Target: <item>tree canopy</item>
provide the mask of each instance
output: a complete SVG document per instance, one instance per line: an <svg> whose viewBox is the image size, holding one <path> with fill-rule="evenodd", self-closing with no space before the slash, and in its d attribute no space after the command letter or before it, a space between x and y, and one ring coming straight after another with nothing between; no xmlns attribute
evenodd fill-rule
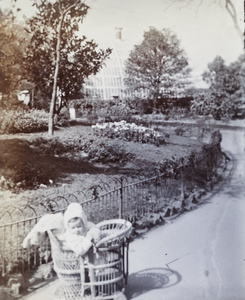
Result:
<svg viewBox="0 0 245 300"><path fill-rule="evenodd" d="M8 98L11 93L17 89L22 73L21 62L22 64L22 56L24 48L27 43L27 36L24 31L23 27L15 22L13 15L9 12L2 12L0 9L0 92Z"/></svg>
<svg viewBox="0 0 245 300"><path fill-rule="evenodd" d="M192 106L192 110L200 114L212 114L216 119L220 119L222 117L229 117L227 118L236 117L245 101L244 96L244 90L245 70L244 57L240 56L236 61L227 66L224 61L222 57L217 56L214 61L208 64L208 70L203 73L203 78L209 85L209 89L204 95L200 95L193 101Z"/></svg>
<svg viewBox="0 0 245 300"><path fill-rule="evenodd" d="M35 85L47 99L51 98L50 111L51 118L59 111L61 107L79 91L86 77L97 72L101 67L104 61L110 55L110 49L105 50L97 49L97 45L93 40L89 41L85 36L79 37L78 35L79 25L86 15L89 8L82 0L60 0L50 1L34 0L34 5L37 12L28 22L27 30L31 35L31 41L27 49L24 60L24 64L26 75ZM58 110L56 107L57 89L62 99ZM50 132L52 135L52 128Z"/></svg>
<svg viewBox="0 0 245 300"><path fill-rule="evenodd" d="M125 82L129 89L143 94L155 100L161 91L167 92L177 88L182 88L186 83L186 76L191 71L188 67L188 62L184 51L180 46L180 42L175 34L169 29L158 30L152 27L148 31L144 33L144 38L141 44L135 46L131 52L127 61L125 70L126 74Z"/></svg>

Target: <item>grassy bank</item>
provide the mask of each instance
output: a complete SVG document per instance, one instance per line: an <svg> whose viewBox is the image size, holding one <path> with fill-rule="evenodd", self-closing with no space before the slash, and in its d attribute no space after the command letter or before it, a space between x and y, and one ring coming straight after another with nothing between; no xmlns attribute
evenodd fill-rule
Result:
<svg viewBox="0 0 245 300"><path fill-rule="evenodd" d="M1 196L3 205L7 202L20 201L21 196L30 197L45 197L49 194L56 193L60 190L71 193L75 190L86 188L99 182L108 180L109 177L131 174L138 174L142 172L148 172L157 168L168 159L177 160L182 157L186 157L194 151L199 151L204 144L205 137L211 132L200 131L196 126L190 125L176 127L167 125L154 127L155 130L161 132L165 140L165 144L160 146L145 143L141 143L118 138L111 139L106 136L98 136L90 126L80 125L75 125L65 128L61 128L55 132L54 137L50 138L46 132L38 133L11 135L2 135L0 138L0 154Z"/></svg>

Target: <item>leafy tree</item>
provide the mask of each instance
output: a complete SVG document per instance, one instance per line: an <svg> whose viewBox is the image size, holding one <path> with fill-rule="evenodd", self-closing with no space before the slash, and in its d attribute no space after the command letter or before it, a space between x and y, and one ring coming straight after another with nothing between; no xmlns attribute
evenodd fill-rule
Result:
<svg viewBox="0 0 245 300"><path fill-rule="evenodd" d="M4 97L8 99L12 92L17 89L19 83L22 75L22 70L21 66L24 48L27 43L27 37L24 33L23 27L21 25L16 23L14 18L11 12L2 12L0 9L0 92Z"/></svg>
<svg viewBox="0 0 245 300"><path fill-rule="evenodd" d="M135 46L133 50L132 50L126 63L126 77L125 82L129 89L136 91L156 100L161 91L167 92L179 88L183 88L187 82L184 76L188 75L189 71L187 59L184 52L180 47L180 43L176 35L168 29L164 29L160 31L152 27L151 26L150 30L144 33L144 38L141 44Z"/></svg>
<svg viewBox="0 0 245 300"><path fill-rule="evenodd" d="M26 73L29 78L39 89L47 99L51 98L49 122L49 134L53 135L54 117L55 113L59 113L60 109L80 90L85 78L91 74L95 74L101 67L103 62L110 54L110 49L105 50L97 50L97 44L93 41L88 41L85 36L79 38L77 34L79 29L79 25L87 13L89 7L81 0L58 0L50 1L34 0L34 5L37 11L36 15L28 21L28 30L31 35L31 42L27 50L25 60L25 67ZM57 109L56 102L58 90L61 98Z"/></svg>
<svg viewBox="0 0 245 300"><path fill-rule="evenodd" d="M237 61L227 66L221 56L217 56L214 61L208 64L208 70L203 73L203 78L209 85L209 89L205 94L197 96L194 100L191 107L194 112L201 114L212 114L214 118L219 119L224 116L230 118L236 116L244 103L244 88L245 72L244 57L240 56Z"/></svg>

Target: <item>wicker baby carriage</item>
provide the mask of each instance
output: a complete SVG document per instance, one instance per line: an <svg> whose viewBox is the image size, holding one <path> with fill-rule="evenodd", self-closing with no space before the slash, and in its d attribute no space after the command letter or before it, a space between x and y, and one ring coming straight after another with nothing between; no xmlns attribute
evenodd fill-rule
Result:
<svg viewBox="0 0 245 300"><path fill-rule="evenodd" d="M79 300L83 299L98 300L102 300L109 299L113 300L120 299L126 299L123 293L127 282L128 270L128 240L132 226L130 222L120 219L114 219L101 222L97 225L100 227L102 238L84 257L77 257L73 251L64 251L58 239L52 231L48 232L51 241L52 255L54 263L54 268L59 279L54 295L54 299L67 300Z"/></svg>

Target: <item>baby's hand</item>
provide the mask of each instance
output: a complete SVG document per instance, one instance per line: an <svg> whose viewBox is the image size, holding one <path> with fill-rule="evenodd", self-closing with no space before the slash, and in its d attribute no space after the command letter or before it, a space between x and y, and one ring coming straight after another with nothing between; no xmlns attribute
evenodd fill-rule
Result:
<svg viewBox="0 0 245 300"><path fill-rule="evenodd" d="M87 237L91 242L95 242L95 243L99 241L100 239L100 229L96 227L93 228L88 231L86 238Z"/></svg>

